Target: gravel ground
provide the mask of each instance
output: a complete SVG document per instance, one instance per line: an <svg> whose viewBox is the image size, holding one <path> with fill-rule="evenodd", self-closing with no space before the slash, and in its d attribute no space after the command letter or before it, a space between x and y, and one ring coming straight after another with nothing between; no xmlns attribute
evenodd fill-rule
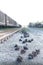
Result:
<svg viewBox="0 0 43 65"><path fill-rule="evenodd" d="M30 36L26 38L29 39L33 38L34 39L32 43L30 43L26 42L26 44L22 44L22 42L19 42L20 36L22 35L23 37L23 34L19 33L19 32L15 34L10 38L2 44L0 44L0 65L18 65L16 64L21 65L43 65L43 31L38 29L34 30L36 29L30 29L30 31L28 31L29 35ZM32 60L28 60L28 54L35 50L36 49L40 49L40 54L33 59ZM25 45L27 44L28 49L25 54L21 55L20 52L23 46L27 46ZM16 60L19 55L22 56L23 60L23 62L19 63L16 62ZM14 49L15 44L18 44L20 48L20 50L19 51L15 51L15 47ZM23 41L25 38L22 38ZM37 33L37 34L36 35L36 33Z"/></svg>

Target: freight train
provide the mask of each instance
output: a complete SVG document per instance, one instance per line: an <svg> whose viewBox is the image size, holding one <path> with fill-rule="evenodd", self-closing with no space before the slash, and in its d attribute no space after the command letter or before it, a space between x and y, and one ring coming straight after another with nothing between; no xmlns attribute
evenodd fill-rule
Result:
<svg viewBox="0 0 43 65"><path fill-rule="evenodd" d="M7 15L1 11L0 12L0 27L13 27L20 28L21 26L21 25L17 23L17 22Z"/></svg>

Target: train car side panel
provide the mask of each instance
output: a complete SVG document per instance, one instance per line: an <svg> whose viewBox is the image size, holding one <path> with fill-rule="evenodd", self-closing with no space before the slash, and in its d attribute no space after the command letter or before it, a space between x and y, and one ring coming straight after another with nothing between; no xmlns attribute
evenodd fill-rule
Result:
<svg viewBox="0 0 43 65"><path fill-rule="evenodd" d="M0 11L0 25L5 25L5 14Z"/></svg>

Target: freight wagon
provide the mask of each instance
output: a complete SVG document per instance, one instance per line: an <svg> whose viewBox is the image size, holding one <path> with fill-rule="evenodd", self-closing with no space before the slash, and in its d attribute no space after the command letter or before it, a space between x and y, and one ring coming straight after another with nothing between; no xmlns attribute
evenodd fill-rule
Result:
<svg viewBox="0 0 43 65"><path fill-rule="evenodd" d="M18 28L22 26L20 25L14 20L8 16L4 13L0 11L0 27L17 27L15 28L19 27Z"/></svg>

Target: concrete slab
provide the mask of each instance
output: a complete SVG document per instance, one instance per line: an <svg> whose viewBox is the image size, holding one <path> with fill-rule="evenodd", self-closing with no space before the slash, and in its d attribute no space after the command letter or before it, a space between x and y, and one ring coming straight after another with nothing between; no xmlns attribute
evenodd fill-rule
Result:
<svg viewBox="0 0 43 65"><path fill-rule="evenodd" d="M20 29L7 29L0 32L0 40L1 44L2 42L3 41L8 37L12 35L16 32L22 28L18 28Z"/></svg>

